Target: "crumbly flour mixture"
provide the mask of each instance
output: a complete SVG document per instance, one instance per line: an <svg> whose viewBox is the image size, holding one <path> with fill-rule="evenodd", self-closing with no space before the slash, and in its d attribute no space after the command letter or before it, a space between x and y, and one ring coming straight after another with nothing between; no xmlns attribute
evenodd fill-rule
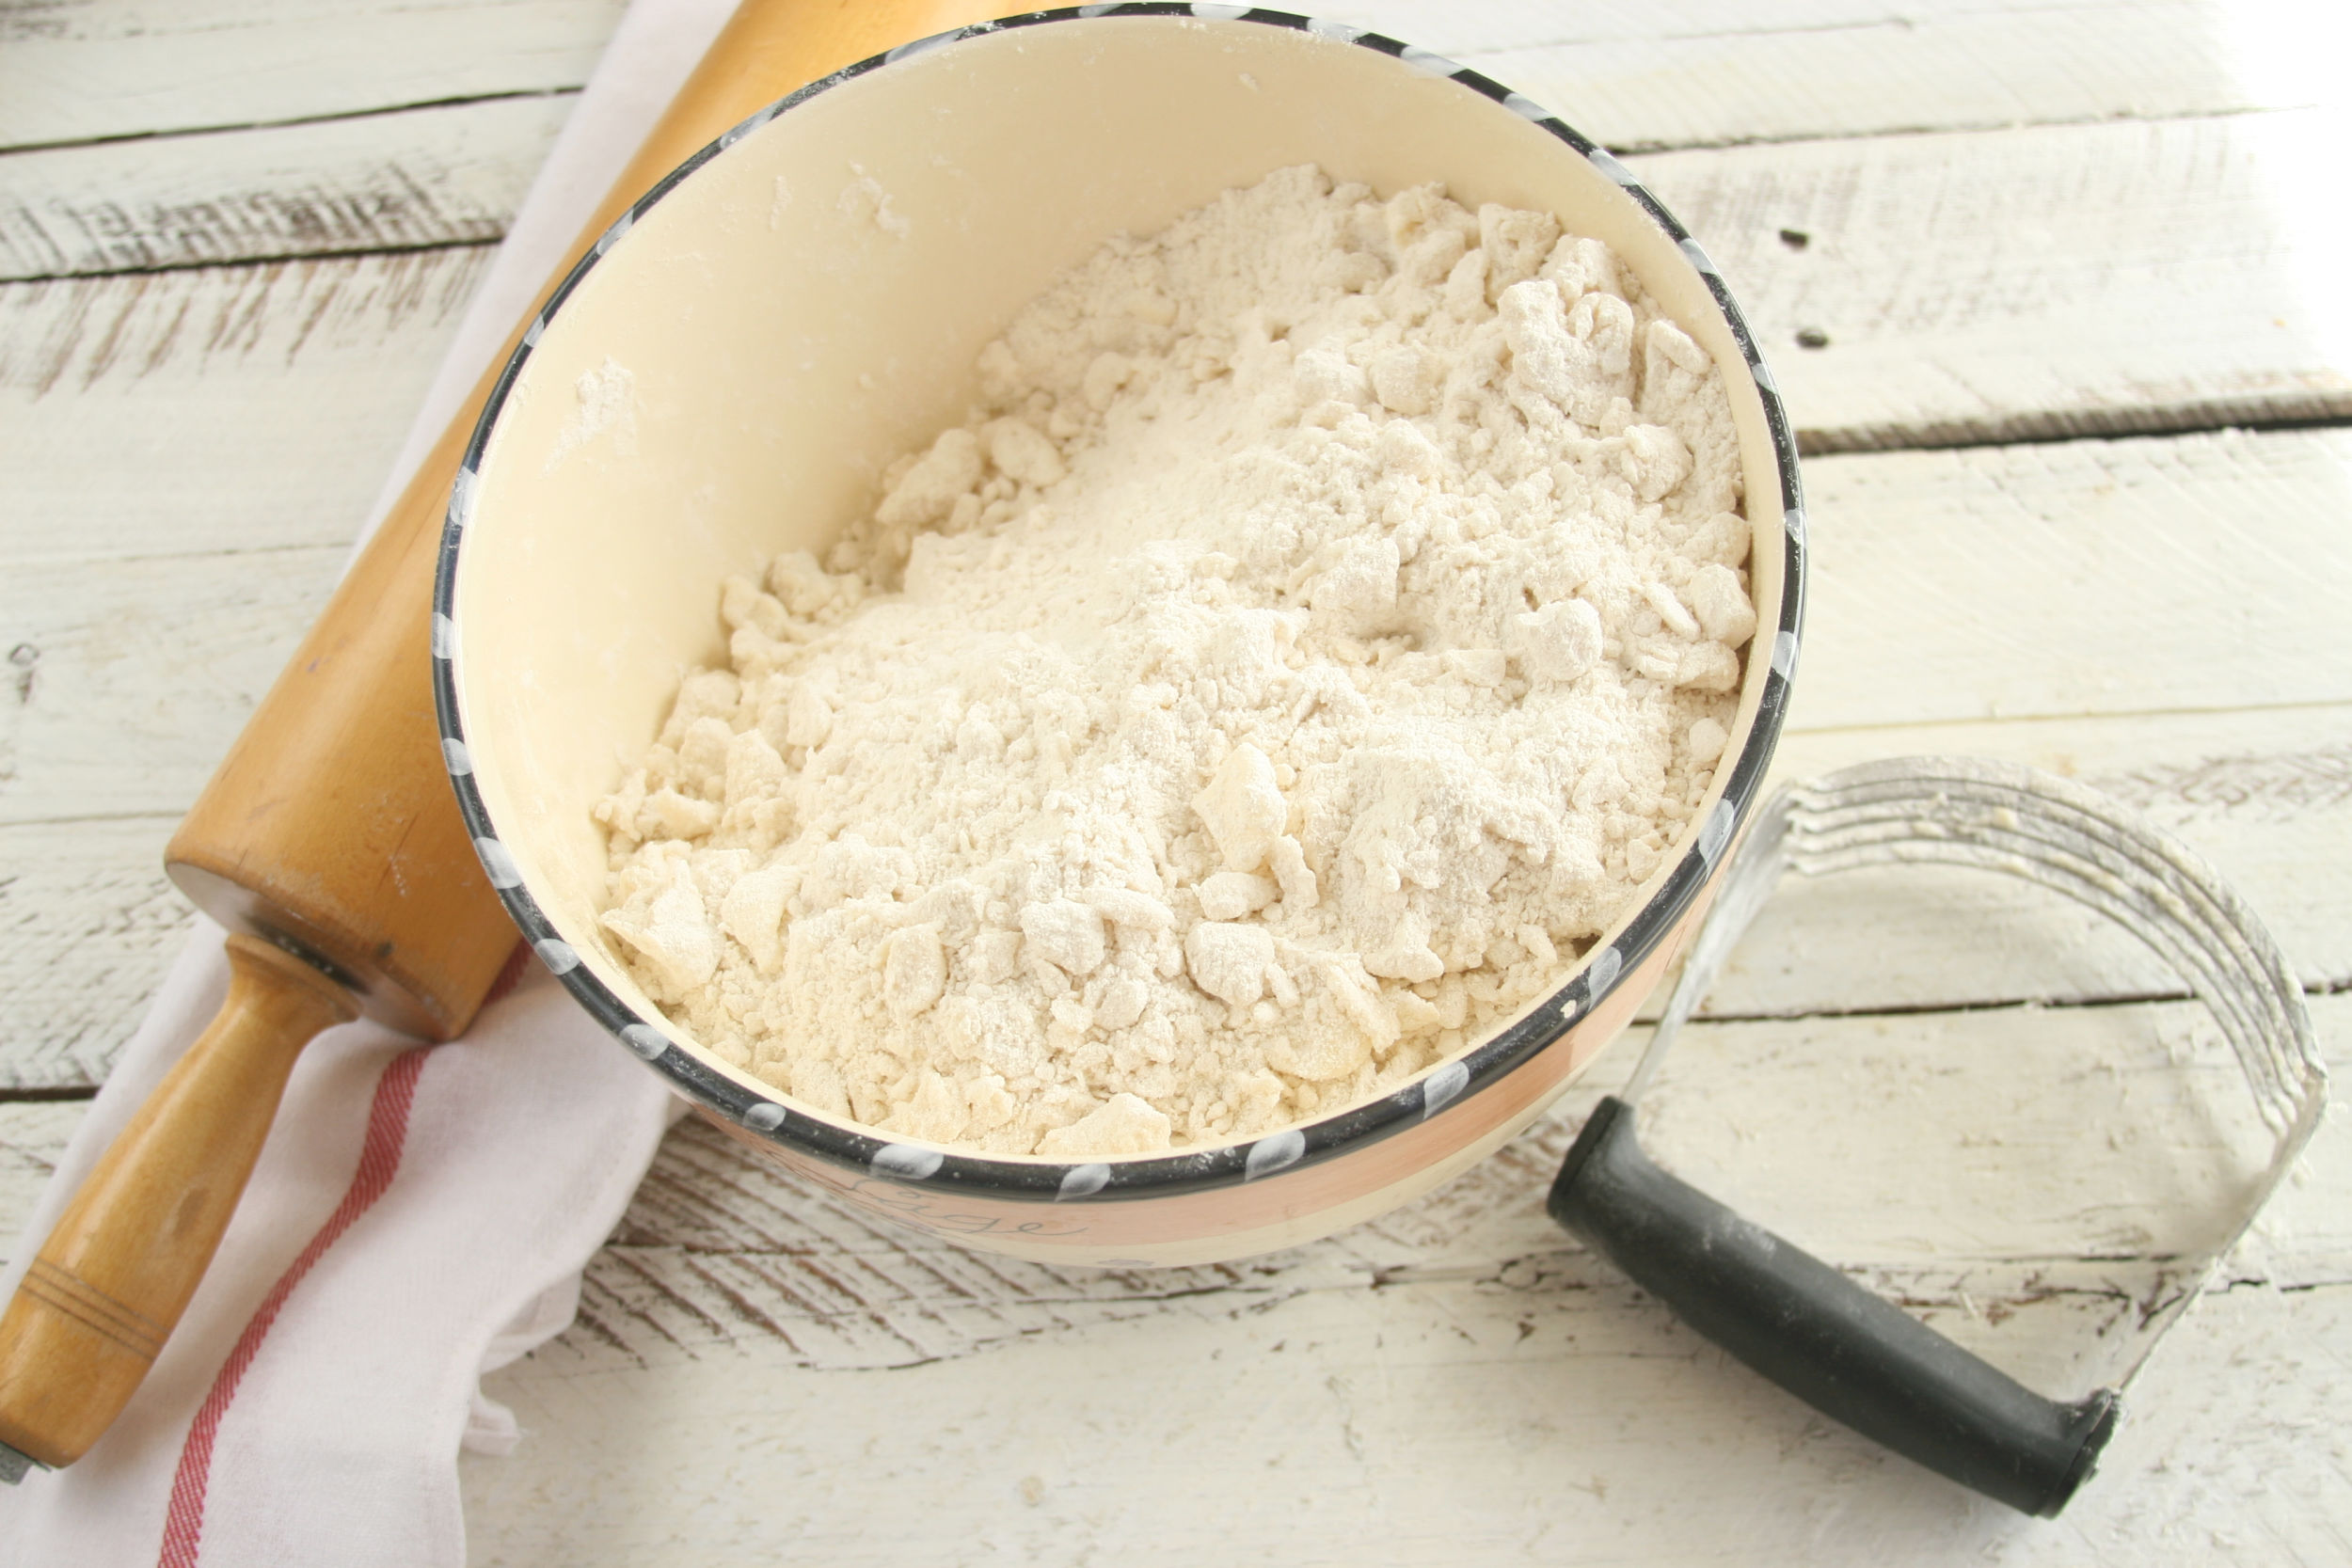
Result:
<svg viewBox="0 0 2352 1568"><path fill-rule="evenodd" d="M1597 244L1534 212L1459 207L1433 186L1376 197L1299 166L1222 196L1151 240L1116 239L1030 305L979 358L983 407L885 472L882 502L821 560L796 552L723 588L733 668L691 673L645 764L598 808L612 845L608 932L646 990L711 1048L808 1104L895 1135L1014 1154L1115 1156L1226 1142L1334 1109L1428 1068L1549 988L1686 831L1723 750L1754 616L1730 408L1711 362Z"/></svg>

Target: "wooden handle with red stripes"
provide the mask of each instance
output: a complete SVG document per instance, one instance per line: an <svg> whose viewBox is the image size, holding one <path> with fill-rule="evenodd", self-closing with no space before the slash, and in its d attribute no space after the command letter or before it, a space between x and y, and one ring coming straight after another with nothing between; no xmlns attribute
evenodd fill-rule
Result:
<svg viewBox="0 0 2352 1568"><path fill-rule="evenodd" d="M176 1324L211 1260L262 1148L294 1062L310 1037L358 1011L347 991L306 962L252 937L233 934L227 942L232 973L229 996L214 1021L118 1136L56 1225L0 1322L0 1441L39 1464L59 1467L80 1458L125 1406Z"/></svg>

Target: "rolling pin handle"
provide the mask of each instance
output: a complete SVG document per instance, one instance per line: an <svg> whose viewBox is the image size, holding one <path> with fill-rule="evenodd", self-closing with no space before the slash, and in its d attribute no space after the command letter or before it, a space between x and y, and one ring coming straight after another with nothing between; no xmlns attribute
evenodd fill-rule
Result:
<svg viewBox="0 0 2352 1568"><path fill-rule="evenodd" d="M228 938L231 982L221 1010L116 1138L66 1209L0 1320L0 1479L14 1482L29 1464L59 1468L81 1457L130 1401L178 1321L210 1262L256 1162L299 1051L322 1029L358 1016L345 989L283 949L238 933Z"/></svg>
<svg viewBox="0 0 2352 1568"><path fill-rule="evenodd" d="M1549 1213L1706 1338L1815 1408L1896 1452L2026 1513L2054 1517L2089 1476L2120 1415L2116 1394L2104 1388L2073 1404L2043 1399L1822 1262L1658 1167L1635 1138L1631 1105L1612 1096L1601 1101L1565 1162L1549 1199Z"/></svg>

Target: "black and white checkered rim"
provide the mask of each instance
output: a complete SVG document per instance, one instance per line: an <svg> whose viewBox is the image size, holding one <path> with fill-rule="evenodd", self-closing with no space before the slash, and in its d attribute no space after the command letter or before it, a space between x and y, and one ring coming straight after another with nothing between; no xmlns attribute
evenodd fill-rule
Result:
<svg viewBox="0 0 2352 1568"><path fill-rule="evenodd" d="M1716 266L1681 225L1621 162L1526 97L1446 58L1351 24L1239 6L1150 4L1092 5L1031 13L943 32L846 67L761 109L685 161L612 225L545 302L495 385L453 483L439 557L431 635L435 696L446 762L464 817L490 880L539 958L597 1021L690 1098L765 1138L863 1175L988 1196L1044 1203L1156 1197L1238 1184L1322 1161L1401 1132L1498 1082L1554 1041L1648 958L1687 911L1747 815L1772 754L1785 713L1802 623L1805 533L1796 451L1775 382ZM590 271L648 209L711 158L796 106L850 80L970 37L1025 27L1115 17L1179 18L1274 26L1374 51L1428 76L1453 80L1552 134L1628 194L1672 240L1705 279L1750 369L1768 420L1786 520L1782 600L1756 719L1717 804L1663 884L1609 946L1589 955L1562 989L1497 1036L1380 1099L1254 1141L1156 1158L1073 1164L979 1157L873 1136L787 1107L709 1068L620 1000L585 967L525 887L474 781L455 693L453 600L464 531L476 494L478 470L504 403L546 328Z"/></svg>

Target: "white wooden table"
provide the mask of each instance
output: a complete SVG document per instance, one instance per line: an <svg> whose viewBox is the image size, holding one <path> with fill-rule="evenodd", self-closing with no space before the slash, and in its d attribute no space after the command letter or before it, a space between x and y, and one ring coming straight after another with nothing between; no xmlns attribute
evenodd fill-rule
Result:
<svg viewBox="0 0 2352 1568"><path fill-rule="evenodd" d="M2345 26L2335 5L2213 0L1373 0L1336 10L1476 64L1620 150L1707 243L1763 334L1812 457L1815 607L1783 772L1923 750L2010 756L2100 784L2184 833L2263 911L2300 976L2332 1062L2352 1064L2352 317L2343 286ZM1311 1248L1221 1268L1109 1275L1014 1265L878 1229L683 1127L589 1275L580 1324L491 1383L531 1433L513 1458L465 1460L469 1527L478 1562L2306 1562L2352 1561L2352 1140L2336 1126L2148 1372L2098 1478L2058 1522L2026 1521L1887 1458L1728 1362L1549 1226L1539 1197L1582 1111L1629 1067L1629 1040L1523 1141L1414 1209ZM10 1230L143 1006L186 916L158 870L162 842L323 598L485 259L619 14L618 0L62 0L0 7L0 1229ZM2129 945L2000 886L1879 879L1804 889L1769 914L1649 1101L1668 1162L2053 1393L2112 1377L2234 1202L2245 1162L2200 1109L2231 1092L2197 1008Z"/></svg>

